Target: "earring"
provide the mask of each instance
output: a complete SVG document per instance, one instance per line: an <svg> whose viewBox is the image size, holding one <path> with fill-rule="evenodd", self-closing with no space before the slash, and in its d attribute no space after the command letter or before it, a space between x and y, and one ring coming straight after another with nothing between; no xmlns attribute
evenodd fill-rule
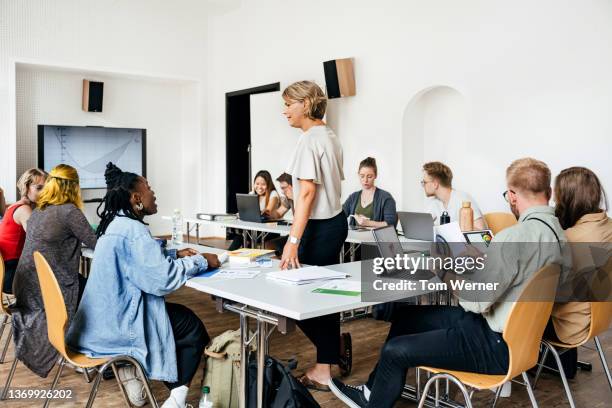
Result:
<svg viewBox="0 0 612 408"><path fill-rule="evenodd" d="M137 203L135 207L137 209L135 210L141 211L144 207L142 203L140 202L141 203Z"/></svg>

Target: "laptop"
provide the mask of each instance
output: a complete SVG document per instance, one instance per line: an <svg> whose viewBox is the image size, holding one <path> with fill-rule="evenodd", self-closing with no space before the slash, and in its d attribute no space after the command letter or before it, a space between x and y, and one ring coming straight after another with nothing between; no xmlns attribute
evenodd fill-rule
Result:
<svg viewBox="0 0 612 408"><path fill-rule="evenodd" d="M406 238L427 241L433 241L433 232L434 222L430 213L408 212L397 212L403 230L403 234Z"/></svg>
<svg viewBox="0 0 612 408"><path fill-rule="evenodd" d="M420 257L423 252L423 249L405 249L400 241L394 226L388 226L375 229L372 232L379 251L380 256L383 258L394 258L399 254L400 256L407 255ZM415 274L408 270L397 270L393 268L391 269L386 269L386 275L389 277L405 279L428 279L433 276L431 271L427 270L417 270Z"/></svg>
<svg viewBox="0 0 612 408"><path fill-rule="evenodd" d="M272 219L262 215L260 210L259 203L259 197L254 194L248 194L236 193L236 197L239 217L240 220L244 221L261 223L272 222L277 222L283 219Z"/></svg>

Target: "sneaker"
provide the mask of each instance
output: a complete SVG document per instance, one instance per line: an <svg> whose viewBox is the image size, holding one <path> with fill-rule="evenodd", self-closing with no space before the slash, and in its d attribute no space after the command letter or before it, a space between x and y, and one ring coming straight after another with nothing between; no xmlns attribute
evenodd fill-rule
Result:
<svg viewBox="0 0 612 408"><path fill-rule="evenodd" d="M147 404L148 400L144 385L140 379L136 376L136 368L132 365L117 368L118 376L124 387L130 402L137 407L141 407Z"/></svg>
<svg viewBox="0 0 612 408"><path fill-rule="evenodd" d="M342 378L351 374L352 368L352 341L350 333L342 333L340 341L340 351L339 366Z"/></svg>
<svg viewBox="0 0 612 408"><path fill-rule="evenodd" d="M365 396L364 389L364 385L356 386L347 385L343 383L337 379L331 379L328 384L333 394L337 397L348 406L352 408L364 408L367 406L368 402Z"/></svg>

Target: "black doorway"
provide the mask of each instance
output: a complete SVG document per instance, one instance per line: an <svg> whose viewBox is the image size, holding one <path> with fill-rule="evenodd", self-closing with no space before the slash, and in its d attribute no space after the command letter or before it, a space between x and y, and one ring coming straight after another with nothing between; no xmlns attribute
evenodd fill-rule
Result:
<svg viewBox="0 0 612 408"><path fill-rule="evenodd" d="M280 91L280 82L227 93L226 94L226 213L237 213L235 193L247 193L251 190L250 159L251 131L250 122L250 95L263 93Z"/></svg>

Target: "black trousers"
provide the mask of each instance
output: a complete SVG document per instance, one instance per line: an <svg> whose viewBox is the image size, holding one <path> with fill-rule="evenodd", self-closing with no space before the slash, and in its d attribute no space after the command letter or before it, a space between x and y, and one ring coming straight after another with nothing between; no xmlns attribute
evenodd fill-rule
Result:
<svg viewBox="0 0 612 408"><path fill-rule="evenodd" d="M183 305L170 303L166 302L166 310L171 324L176 350L178 377L177 383L164 383L170 389L189 384L195 375L199 366L204 349L210 340L210 338L202 321L197 317L193 311Z"/></svg>
<svg viewBox="0 0 612 408"><path fill-rule="evenodd" d="M5 273L4 280L2 287L2 292L9 294L13 294L12 287L13 281L19 259L13 259L4 262L5 269Z"/></svg>
<svg viewBox="0 0 612 408"><path fill-rule="evenodd" d="M378 365L370 375L367 385L371 392L368 407L392 407L401 394L406 378L406 369L423 365L452 370L467 371L484 374L494 374L499 375L507 373L509 362L508 348L501 333L493 332L482 315L469 312L458 306L429 306L405 305L394 317L388 337L382 349Z"/></svg>
<svg viewBox="0 0 612 408"><path fill-rule="evenodd" d="M323 220L309 220L302 237L298 251L298 260L302 263L314 266L323 266L337 264L339 260L339 255L347 236L348 230L345 214L341 212L336 217ZM317 351L317 363L326 364L338 364L340 351L340 315L336 314L323 316L296 322L298 326L316 347Z"/></svg>

